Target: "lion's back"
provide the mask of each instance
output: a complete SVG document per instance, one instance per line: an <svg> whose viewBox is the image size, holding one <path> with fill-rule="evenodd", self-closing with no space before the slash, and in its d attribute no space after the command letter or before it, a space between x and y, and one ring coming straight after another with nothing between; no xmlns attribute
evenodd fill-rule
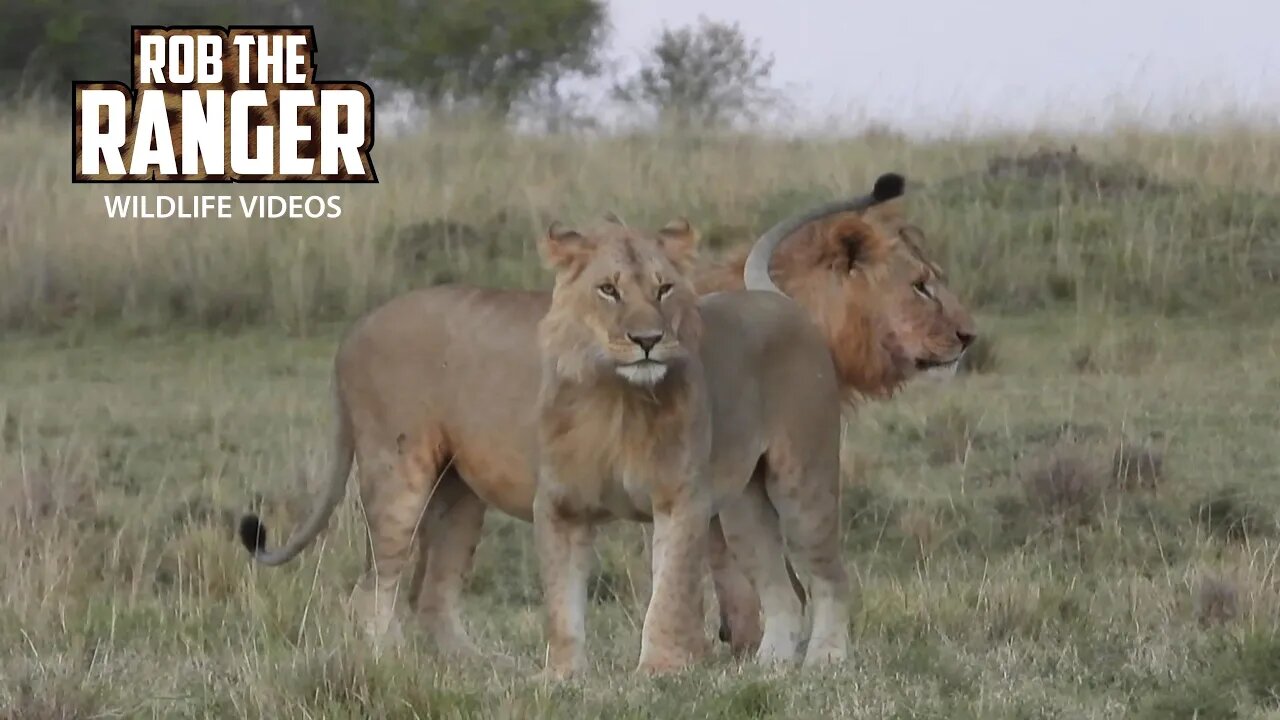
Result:
<svg viewBox="0 0 1280 720"><path fill-rule="evenodd" d="M547 293L442 285L405 293L372 310L353 325L344 338L335 357L335 373L344 401L366 405L368 410L405 417L434 417L455 425L475 415L467 409L478 403L531 402L522 388L537 381L539 370L535 336L536 326L548 302Z"/></svg>

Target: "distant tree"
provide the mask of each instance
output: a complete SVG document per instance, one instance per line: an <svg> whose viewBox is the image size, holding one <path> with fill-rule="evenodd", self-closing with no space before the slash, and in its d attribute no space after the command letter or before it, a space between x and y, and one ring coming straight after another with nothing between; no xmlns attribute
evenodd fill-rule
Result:
<svg viewBox="0 0 1280 720"><path fill-rule="evenodd" d="M318 50L316 58L319 79L371 79L412 91L429 103L476 103L505 115L516 102L562 79L599 73L599 57L608 29L605 0L241 0L0 0L0 95L19 93L67 95L71 79L128 80L130 25L257 25L302 24L316 27Z"/></svg>
<svg viewBox="0 0 1280 720"><path fill-rule="evenodd" d="M614 98L627 103L650 108L663 120L679 127L699 126L720 126L738 119L752 119L777 101L779 95L769 82L775 60L761 49L759 41L747 38L736 23L720 23L701 17L696 27L664 28L634 75L614 84L612 92Z"/></svg>
<svg viewBox="0 0 1280 720"><path fill-rule="evenodd" d="M590 77L600 72L599 58L608 30L605 0L433 0L371 0L360 7L362 13L370 13L382 39L373 47L371 70L374 75L409 88L430 104L481 102L505 116L518 101L564 78L576 76Z"/></svg>
<svg viewBox="0 0 1280 720"><path fill-rule="evenodd" d="M588 110L593 103L587 93L580 89L567 89L560 78L550 78L545 82L541 83L521 101L516 111L520 118L541 131L552 134L570 133L591 130L599 127L599 121Z"/></svg>
<svg viewBox="0 0 1280 720"><path fill-rule="evenodd" d="M129 80L131 71L130 38L131 25L236 24L281 24L303 22L296 19L299 10L326 0L209 0L198 2L191 0L3 0L0 4L0 95L26 94L31 95L49 94L68 99L71 80Z"/></svg>

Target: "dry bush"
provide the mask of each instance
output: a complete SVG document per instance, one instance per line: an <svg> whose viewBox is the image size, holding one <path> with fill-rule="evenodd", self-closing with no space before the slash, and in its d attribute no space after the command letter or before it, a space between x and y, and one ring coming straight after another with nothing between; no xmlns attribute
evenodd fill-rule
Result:
<svg viewBox="0 0 1280 720"><path fill-rule="evenodd" d="M1077 192L1092 192L1102 195L1129 195L1137 192L1166 193L1173 189L1166 184L1159 182L1140 166L1121 162L1102 162L1086 159L1075 144L1067 150L1058 150L1045 146L1039 147L1036 151L1018 156L999 155L988 160L987 175L994 178L1009 177L1025 180L1056 181Z"/></svg>
<svg viewBox="0 0 1280 720"><path fill-rule="evenodd" d="M1274 514L1255 497L1241 488L1233 486L1226 486L1214 490L1192 506L1192 518L1209 533L1231 542L1244 542L1250 539L1274 535L1277 528Z"/></svg>
<svg viewBox="0 0 1280 720"><path fill-rule="evenodd" d="M1205 628L1227 623L1238 617L1240 610L1239 590L1235 583L1225 578L1217 576L1206 576L1201 579L1197 588L1195 602L1195 613L1199 624Z"/></svg>
<svg viewBox="0 0 1280 720"><path fill-rule="evenodd" d="M1045 456L1034 459L1023 477L1024 488L1029 504L1041 512L1067 524L1085 524L1093 521L1104 487L1103 475L1090 459L1081 445L1067 440L1054 448Z"/></svg>

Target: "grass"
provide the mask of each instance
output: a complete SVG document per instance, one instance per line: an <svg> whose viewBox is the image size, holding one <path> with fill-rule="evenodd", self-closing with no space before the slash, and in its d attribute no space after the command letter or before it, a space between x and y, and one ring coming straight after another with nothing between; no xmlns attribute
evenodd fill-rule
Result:
<svg viewBox="0 0 1280 720"><path fill-rule="evenodd" d="M952 141L623 138L569 143L446 128L439 136L378 142L379 187L344 189L341 221L103 222L102 188L66 182L66 140L21 113L0 125L0 154L10 171L0 192L0 548L0 718L163 717L628 717L1255 718L1280 711L1280 577L1276 576L1280 321L1271 265L1279 245L1280 136L1228 127L1180 136L1119 131L1102 137ZM411 621L407 648L375 658L344 615L343 602L364 560L353 490L320 542L286 568L254 568L232 536L235 514L259 506L281 531L304 516L323 459L330 363L339 333L353 315L397 290L449 277L498 285L541 284L528 239L550 216L589 217L612 209L635 224L686 211L722 243L747 235L810 198L860 190L887 168L927 183L910 207L961 293L976 310L987 353L949 384L917 383L892 402L866 406L848 423L843 505L845 555L859 591L851 613L852 661L831 672L765 671L719 656L680 676L648 681L631 673L639 645L639 527L615 523L600 540L588 632L594 668L583 681L555 688L531 680L543 657L539 593L529 525L491 514L466 597L466 620L481 647L516 657L519 671L441 660ZM1088 163L1035 150L1075 143Z"/></svg>
<svg viewBox="0 0 1280 720"><path fill-rule="evenodd" d="M73 185L67 179L68 140L49 115L11 110L3 118L0 153L9 171L0 182L0 328L43 330L107 321L150 333L173 325L230 328L267 323L301 335L316 323L347 319L407 288L450 279L514 286L543 285L531 239L554 219L576 224L614 211L632 223L659 226L678 214L694 218L712 246L741 242L805 204L866 191L879 173L897 169L910 177L912 218L929 232L932 253L953 273L953 283L968 301L983 308L1022 311L1065 304L1105 310L1156 308L1169 314L1249 296L1280 278L1280 132L1225 127L1197 134L1117 132L1080 138L1025 137L917 142L890 137L787 139L741 135L520 138L481 124L436 127L421 136L379 140L373 155L382 182L374 186L289 186L287 193L341 194L343 215L333 220L106 220L104 194L177 192L166 187ZM205 186L189 193L262 193L271 188ZM1075 143L1078 156L1049 150Z"/></svg>

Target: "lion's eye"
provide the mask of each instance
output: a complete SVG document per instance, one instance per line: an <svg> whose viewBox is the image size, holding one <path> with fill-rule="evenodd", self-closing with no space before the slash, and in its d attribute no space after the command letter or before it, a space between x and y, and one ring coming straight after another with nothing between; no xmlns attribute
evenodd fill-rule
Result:
<svg viewBox="0 0 1280 720"><path fill-rule="evenodd" d="M619 300L619 294L616 287L611 283L604 283L596 287L597 291L604 297L614 301Z"/></svg>
<svg viewBox="0 0 1280 720"><path fill-rule="evenodd" d="M673 284L669 283L662 283L657 290L657 299L660 300L664 299L673 289Z"/></svg>
<svg viewBox="0 0 1280 720"><path fill-rule="evenodd" d="M935 297L925 281L921 280L916 282L913 286L914 291L924 298L931 300Z"/></svg>

